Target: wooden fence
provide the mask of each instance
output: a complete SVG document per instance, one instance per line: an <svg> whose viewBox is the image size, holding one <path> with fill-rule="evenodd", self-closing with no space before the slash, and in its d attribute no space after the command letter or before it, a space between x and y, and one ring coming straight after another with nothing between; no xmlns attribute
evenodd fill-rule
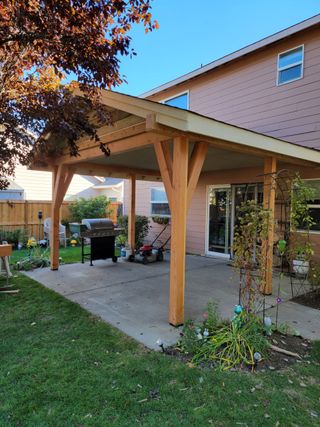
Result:
<svg viewBox="0 0 320 427"><path fill-rule="evenodd" d="M51 216L51 201L12 201L0 200L0 229L8 230L23 229L26 231L27 235L42 239L43 237L43 220ZM110 207L112 210L111 219L116 223L122 204L119 202L111 202ZM63 220L68 220L69 216L69 206L71 202L64 201L60 209L60 218ZM43 218L40 224L38 216L39 210L43 212Z"/></svg>

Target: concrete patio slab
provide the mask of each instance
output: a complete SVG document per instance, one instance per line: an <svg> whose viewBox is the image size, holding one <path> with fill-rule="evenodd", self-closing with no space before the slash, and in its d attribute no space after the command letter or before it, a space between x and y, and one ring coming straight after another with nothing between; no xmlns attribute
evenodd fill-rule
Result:
<svg viewBox="0 0 320 427"><path fill-rule="evenodd" d="M159 337L167 345L175 343L179 336L181 329L172 327L168 323L169 281L169 262L166 257L163 263L154 263L147 265L126 262L121 260L115 265L110 261L96 261L91 268L88 263L63 265L58 271L51 271L47 269L38 269L25 274L80 305L150 348L158 349L156 342ZM186 268L185 318L200 320L209 300L213 298L218 304L219 310L222 317L229 318L233 315L233 308L238 302L238 286L239 278L236 272L224 260L187 255ZM283 282L281 296L284 301L288 300L291 295L289 282ZM266 307L273 307L276 303L276 296L268 296L266 300ZM288 310L281 309L285 322L291 312L289 307ZM316 329L316 323L312 325L312 330L320 331L320 324ZM320 338L320 332L316 332L314 338ZM307 323L305 329L309 329Z"/></svg>

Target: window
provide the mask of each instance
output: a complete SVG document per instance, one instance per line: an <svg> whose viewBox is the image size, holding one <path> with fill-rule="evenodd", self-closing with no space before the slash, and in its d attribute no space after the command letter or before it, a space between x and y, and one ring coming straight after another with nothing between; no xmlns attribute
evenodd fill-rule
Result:
<svg viewBox="0 0 320 427"><path fill-rule="evenodd" d="M188 109L188 103L189 105L188 98L188 92L186 92L184 93L179 95L168 99L164 100L164 104L176 107L183 109Z"/></svg>
<svg viewBox="0 0 320 427"><path fill-rule="evenodd" d="M151 191L151 215L154 216L170 216L170 211L168 202L165 190L162 188L152 188Z"/></svg>
<svg viewBox="0 0 320 427"><path fill-rule="evenodd" d="M315 224L311 226L310 231L320 231L320 180L309 180L305 181L307 185L314 189L315 193L314 198L314 200L310 201L308 205L309 209L309 212Z"/></svg>
<svg viewBox="0 0 320 427"><path fill-rule="evenodd" d="M277 84L279 85L291 82L299 79L303 77L303 69L304 49L302 45L298 47L290 50L279 54L278 57L278 69Z"/></svg>

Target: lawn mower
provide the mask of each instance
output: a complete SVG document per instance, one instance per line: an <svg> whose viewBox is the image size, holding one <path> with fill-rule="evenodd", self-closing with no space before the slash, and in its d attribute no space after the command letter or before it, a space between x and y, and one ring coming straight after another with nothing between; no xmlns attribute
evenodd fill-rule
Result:
<svg viewBox="0 0 320 427"><path fill-rule="evenodd" d="M146 265L146 264L158 261L161 262L164 258L164 248L167 244L171 238L171 235L161 246L157 247L154 245L155 243L167 228L167 224L163 229L150 245L144 245L139 248L134 254L129 256L128 260L131 262L141 262Z"/></svg>

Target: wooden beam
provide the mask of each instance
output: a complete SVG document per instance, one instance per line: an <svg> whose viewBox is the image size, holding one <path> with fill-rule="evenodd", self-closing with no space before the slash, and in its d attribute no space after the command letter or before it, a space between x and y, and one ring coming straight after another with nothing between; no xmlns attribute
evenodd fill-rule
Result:
<svg viewBox="0 0 320 427"><path fill-rule="evenodd" d="M59 248L60 244L59 237L60 212L60 208L64 197L71 181L73 176L73 170L69 168L64 165L59 165L58 167L54 168L53 173L52 186L53 184L52 197L51 222L51 230L50 243L51 251L50 255L51 259L51 270L57 270L59 267Z"/></svg>
<svg viewBox="0 0 320 427"><path fill-rule="evenodd" d="M188 175L188 191L187 206L187 210L189 209L194 191L197 185L201 172L208 150L208 146L209 146L208 142L196 142L194 146L190 161Z"/></svg>
<svg viewBox="0 0 320 427"><path fill-rule="evenodd" d="M262 290L263 294L270 295L272 292L272 284L273 262L274 227L275 203L276 183L274 174L276 173L277 167L277 160L273 157L266 157L264 160L264 177L263 200L264 208L270 211L269 227L267 240L262 244L262 259L265 260L264 275L262 282Z"/></svg>
<svg viewBox="0 0 320 427"><path fill-rule="evenodd" d="M204 142L208 142L212 146L228 151L251 155L262 158L266 156L274 157L278 160L287 162L292 164L309 167L313 164L315 167L320 165L305 160L269 151L255 147L246 146L246 145L233 142L208 136L193 133L182 130L175 129L157 122L155 117L150 117L148 123L148 131L152 132L159 135L165 136L168 138L173 138L177 136L188 136L190 141L197 141L200 139Z"/></svg>
<svg viewBox="0 0 320 427"><path fill-rule="evenodd" d="M146 169L134 168L126 166L109 164L108 165L107 160L105 164L98 163L88 162L79 163L74 166L75 173L83 175L88 175L95 176L93 175L102 176L110 176L113 174L122 175L122 178L126 178L133 174L140 177L142 176L147 177L158 178L162 178L159 170Z"/></svg>
<svg viewBox="0 0 320 427"><path fill-rule="evenodd" d="M162 140L161 136L146 132L139 131L140 133L130 135L129 132L126 137L123 130L119 131L116 131L117 135L109 136L101 141L105 144L108 144L111 154L118 154L135 150L140 149L148 145L152 145L155 140ZM104 155L101 150L98 142L91 143L82 148L82 144L79 145L79 156L74 157L65 151L64 154L54 159L48 161L49 165L54 164L58 165L62 163L65 164L72 164L85 161L96 158L103 157ZM120 132L123 136L121 137Z"/></svg>
<svg viewBox="0 0 320 427"><path fill-rule="evenodd" d="M170 267L170 290L169 313L169 323L175 326L181 325L184 321L184 301L185 279L185 263L186 241L187 198L188 172L188 153L189 143L187 137L176 137L173 143L173 173L171 211L171 244Z"/></svg>
<svg viewBox="0 0 320 427"><path fill-rule="evenodd" d="M130 177L130 186L129 195L130 199L129 201L130 205L129 206L128 227L128 244L129 246L132 250L134 252L136 244L135 239L135 225L136 197L136 179L135 175L132 174Z"/></svg>
<svg viewBox="0 0 320 427"><path fill-rule="evenodd" d="M162 179L166 192L170 208L170 210L173 203L172 192L173 168L172 163L172 159L171 154L166 142L160 141L156 141L158 142L154 142L154 147L159 167Z"/></svg>

